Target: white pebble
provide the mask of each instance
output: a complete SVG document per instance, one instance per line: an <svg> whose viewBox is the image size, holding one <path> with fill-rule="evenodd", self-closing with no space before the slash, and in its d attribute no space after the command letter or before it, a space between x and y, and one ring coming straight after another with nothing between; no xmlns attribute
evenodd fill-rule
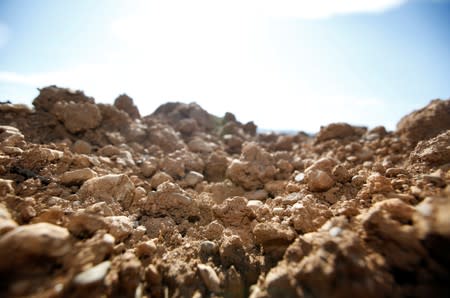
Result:
<svg viewBox="0 0 450 298"><path fill-rule="evenodd" d="M342 229L339 227L334 227L329 230L329 234L333 237L339 236L342 232Z"/></svg>
<svg viewBox="0 0 450 298"><path fill-rule="evenodd" d="M111 265L111 261L105 261L95 266L90 268L85 271L78 274L74 279L74 283L78 285L86 285L93 284L102 280L103 280L107 273Z"/></svg>
<svg viewBox="0 0 450 298"><path fill-rule="evenodd" d="M303 181L305 177L304 173L300 173L296 175L294 179L296 182L301 182Z"/></svg>

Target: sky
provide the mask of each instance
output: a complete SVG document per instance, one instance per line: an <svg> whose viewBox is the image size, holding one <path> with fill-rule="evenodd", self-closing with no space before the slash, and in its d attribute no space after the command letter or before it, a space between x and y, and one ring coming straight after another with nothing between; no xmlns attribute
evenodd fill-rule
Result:
<svg viewBox="0 0 450 298"><path fill-rule="evenodd" d="M427 104L432 98L450 99L450 0L317 0L313 1L293 0L192 0L188 1L176 0L152 1L128 0L0 0L0 101L30 104L41 87L52 85L82 90L98 102L112 103L118 95L125 93L133 98L142 115L149 115L160 105L169 101L196 102L209 112L219 116L232 111L241 122L254 121L260 128L276 130L299 130L316 133L321 126L334 122L344 122L371 127L383 125L391 131L402 116Z"/></svg>

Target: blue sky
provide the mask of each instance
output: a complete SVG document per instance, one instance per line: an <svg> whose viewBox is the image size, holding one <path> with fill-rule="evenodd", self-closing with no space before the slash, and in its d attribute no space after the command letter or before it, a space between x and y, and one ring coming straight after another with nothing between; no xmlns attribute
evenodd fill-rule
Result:
<svg viewBox="0 0 450 298"><path fill-rule="evenodd" d="M345 0L341 1L327 0L307 1L297 0L185 1L177 0L157 1L81 0L75 1L40 0L0 0L0 99L29 104L37 94L36 88L52 84L83 90L99 102L112 102L122 92L133 97L142 114L148 114L167 101L197 102L210 112L220 116L229 110L243 121L254 120L261 128L317 131L324 124L340 121L369 126L383 125L392 130L401 116L425 105L433 98L450 98L450 1L414 0Z"/></svg>

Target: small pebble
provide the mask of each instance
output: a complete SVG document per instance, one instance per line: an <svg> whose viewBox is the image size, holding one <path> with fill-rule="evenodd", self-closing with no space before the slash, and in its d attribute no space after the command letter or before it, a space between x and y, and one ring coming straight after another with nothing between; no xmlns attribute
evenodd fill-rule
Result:
<svg viewBox="0 0 450 298"><path fill-rule="evenodd" d="M329 234L333 237L339 236L342 232L342 229L339 227L334 227L329 230Z"/></svg>
<svg viewBox="0 0 450 298"><path fill-rule="evenodd" d="M308 184L308 188L312 191L316 192L320 192L328 190L334 185L335 181L331 178L329 174L324 171L320 170L312 170L308 172L307 171L306 178Z"/></svg>
<svg viewBox="0 0 450 298"><path fill-rule="evenodd" d="M137 245L136 250L136 254L138 257L145 256L150 256L156 252L157 248L155 242L151 240L143 242L141 242Z"/></svg>
<svg viewBox="0 0 450 298"><path fill-rule="evenodd" d="M202 264L198 264L197 267L199 271L201 277L206 286L211 292L216 292L214 293L220 292L220 282L219 278L213 268L212 268L208 265Z"/></svg>
<svg viewBox="0 0 450 298"><path fill-rule="evenodd" d="M218 248L217 244L212 241L203 241L200 245L200 253L201 255L208 256L216 254L218 252Z"/></svg>
<svg viewBox="0 0 450 298"><path fill-rule="evenodd" d="M82 286L83 285L89 285L102 281L106 275L111 265L111 261L105 261L101 263L82 272L75 276L74 281L73 279L74 284Z"/></svg>
<svg viewBox="0 0 450 298"><path fill-rule="evenodd" d="M247 203L247 207L253 210L255 210L263 206L264 205L262 201L258 200L249 200Z"/></svg>
<svg viewBox="0 0 450 298"><path fill-rule="evenodd" d="M300 173L296 175L294 179L296 182L303 182L305 177L305 174L304 173Z"/></svg>

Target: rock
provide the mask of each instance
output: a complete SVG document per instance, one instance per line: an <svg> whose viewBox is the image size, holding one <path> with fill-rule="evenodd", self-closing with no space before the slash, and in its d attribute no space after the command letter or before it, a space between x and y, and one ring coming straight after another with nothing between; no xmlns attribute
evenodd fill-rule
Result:
<svg viewBox="0 0 450 298"><path fill-rule="evenodd" d="M283 136L279 136L275 144L274 145L274 149L280 151L288 151L292 150L293 146L294 136L286 135L281 135Z"/></svg>
<svg viewBox="0 0 450 298"><path fill-rule="evenodd" d="M256 224L252 231L252 232L255 237L255 243L262 245L266 254L268 253L277 259L281 258L289 244L293 242L296 236L295 231L291 228L280 224L275 222L268 222L266 223L260 223Z"/></svg>
<svg viewBox="0 0 450 298"><path fill-rule="evenodd" d="M321 192L329 190L335 183L335 182L331 176L325 172L321 170L311 170L309 171L308 171L305 177L308 185L309 190L316 192Z"/></svg>
<svg viewBox="0 0 450 298"><path fill-rule="evenodd" d="M334 177L341 179L347 179L345 171L345 169L340 169L337 164L336 160L329 158L322 158L315 162L305 170L305 180L308 185L309 190L317 192L326 191L330 189L335 183ZM332 174L334 169L336 176Z"/></svg>
<svg viewBox="0 0 450 298"><path fill-rule="evenodd" d="M428 105L405 116L397 123L397 133L403 138L409 141L414 145L420 141L429 139L450 129L450 100L441 100L437 99L430 102Z"/></svg>
<svg viewBox="0 0 450 298"><path fill-rule="evenodd" d="M171 234L178 234L177 230L177 226L173 219L167 216L159 218L151 217L147 217L143 218L140 222L146 229L146 235L150 238L157 238L162 235Z"/></svg>
<svg viewBox="0 0 450 298"><path fill-rule="evenodd" d="M225 200L222 204L214 206L213 209L214 214L219 218L227 225L235 226L239 226L249 221L249 217L252 213L251 209L247 207L247 199L243 197L232 197L234 198L229 198Z"/></svg>
<svg viewBox="0 0 450 298"><path fill-rule="evenodd" d="M426 174L422 175L422 178L426 181L435 185L439 187L445 187L446 185L446 183L442 176L444 176L441 169L439 169L433 172L434 173Z"/></svg>
<svg viewBox="0 0 450 298"><path fill-rule="evenodd" d="M97 202L99 203L95 203L86 207L86 211L87 213L99 215L105 217L114 215L112 210L109 205L105 202Z"/></svg>
<svg viewBox="0 0 450 298"><path fill-rule="evenodd" d="M235 122L237 121L236 117L233 113L229 112L226 112L223 118L223 122L225 123L230 122Z"/></svg>
<svg viewBox="0 0 450 298"><path fill-rule="evenodd" d="M356 175L352 177L351 181L352 185L356 187L360 187L366 182L366 178L364 176L360 175Z"/></svg>
<svg viewBox="0 0 450 298"><path fill-rule="evenodd" d="M294 178L294 179L296 182L300 182L300 183L304 181L305 177L305 174L304 173L301 173L297 174Z"/></svg>
<svg viewBox="0 0 450 298"><path fill-rule="evenodd" d="M292 206L292 214L291 219L295 230L300 233L306 233L311 232L316 230L326 222L332 215L331 211L323 204L314 200L314 198L310 195L305 197L300 201L296 203Z"/></svg>
<svg viewBox="0 0 450 298"><path fill-rule="evenodd" d="M367 179L367 185L371 193L387 193L393 191L393 187L392 187L390 179L380 175L381 174L371 174Z"/></svg>
<svg viewBox="0 0 450 298"><path fill-rule="evenodd" d="M22 147L24 143L24 136L20 131L20 130L15 127L12 126L0 125L0 145L3 149L3 151L5 147Z"/></svg>
<svg viewBox="0 0 450 298"><path fill-rule="evenodd" d="M156 172L158 173L154 174L150 181L152 188L156 189L157 187L165 182L174 182L174 180L171 176L164 172Z"/></svg>
<svg viewBox="0 0 450 298"><path fill-rule="evenodd" d="M156 267L152 264L150 264L146 269L145 275L147 282L151 285L155 287L160 285L162 281L162 277L160 273L158 271Z"/></svg>
<svg viewBox="0 0 450 298"><path fill-rule="evenodd" d="M223 136L223 141L225 145L225 150L230 154L237 154L241 152L242 145L244 141L243 138L240 137L235 135L227 134Z"/></svg>
<svg viewBox="0 0 450 298"><path fill-rule="evenodd" d="M172 158L182 162L184 165L185 172L194 171L199 173L203 173L205 165L204 160L203 162L203 157L198 154L191 152L187 150L178 150L168 155Z"/></svg>
<svg viewBox="0 0 450 298"><path fill-rule="evenodd" d="M0 237L18 226L18 224L13 220L11 215L7 208L2 204L0 202Z"/></svg>
<svg viewBox="0 0 450 298"><path fill-rule="evenodd" d="M153 176L157 170L158 168L158 166L156 162L152 160L148 160L143 162L140 168L143 176L147 178L149 178Z"/></svg>
<svg viewBox="0 0 450 298"><path fill-rule="evenodd" d="M76 275L73 280L74 285L79 286L85 286L94 284L99 283L103 281L111 266L111 262L109 261L105 261L103 262L98 264Z"/></svg>
<svg viewBox="0 0 450 298"><path fill-rule="evenodd" d="M67 228L74 236L78 237L82 237L91 236L97 231L102 229L106 229L106 224L103 216L95 214L90 214L86 212L82 211L78 211L69 218L69 222Z"/></svg>
<svg viewBox="0 0 450 298"><path fill-rule="evenodd" d="M160 166L161 170L171 176L172 178L177 179L185 176L185 166L183 161L179 158L166 157L160 162Z"/></svg>
<svg viewBox="0 0 450 298"><path fill-rule="evenodd" d="M111 216L103 218L105 223L106 223L108 230L109 233L113 236L114 236L117 241L122 241L128 237L133 231L133 224L129 218L125 216Z"/></svg>
<svg viewBox="0 0 450 298"><path fill-rule="evenodd" d="M414 214L414 220L417 224L418 232L421 239L438 235L441 237L448 239L450 238L450 204L447 198L433 197L435 198L428 197L414 208L419 212ZM439 250L443 247L436 243L434 249ZM448 264L450 260L446 255L446 263Z"/></svg>
<svg viewBox="0 0 450 298"><path fill-rule="evenodd" d="M92 178L86 181L81 187L77 193L82 199L92 199L96 202L100 201L104 201L107 203L118 202L122 202L128 204L128 201L133 198L134 192L134 185L128 177L127 175L121 174L110 174L100 177Z"/></svg>
<svg viewBox="0 0 450 298"><path fill-rule="evenodd" d="M269 195L269 193L264 189L260 189L258 190L257 190L249 192L246 193L245 196L248 200L257 200L264 201Z"/></svg>
<svg viewBox="0 0 450 298"><path fill-rule="evenodd" d="M266 151L260 147L255 143L246 143L243 147L241 156L239 160L233 160L227 170L226 174L233 182L247 190L255 190L263 187L265 183L273 179L277 171L276 170L272 156Z"/></svg>
<svg viewBox="0 0 450 298"><path fill-rule="evenodd" d="M110 143L117 145L126 141L122 134L128 132L131 127L136 128L129 115L124 111L117 109L114 105L98 104L97 105L102 115L101 128L108 130L106 135L108 138ZM93 141L98 141L94 139Z"/></svg>
<svg viewBox="0 0 450 298"><path fill-rule="evenodd" d="M425 141L420 141L417 145L414 150L410 155L409 160L412 163L422 162L431 165L437 166L446 164L450 162L450 130L449 130L435 137Z"/></svg>
<svg viewBox="0 0 450 298"><path fill-rule="evenodd" d="M207 225L204 231L204 236L209 240L213 240L217 239L221 237L224 230L225 229L224 226L217 221L215 221L217 220L213 221Z"/></svg>
<svg viewBox="0 0 450 298"><path fill-rule="evenodd" d="M123 255L120 256L120 264L119 275L121 291L124 292L124 297L132 297L136 295L136 291L138 290L141 279L142 268L142 264L138 258L130 251L126 251Z"/></svg>
<svg viewBox="0 0 450 298"><path fill-rule="evenodd" d="M341 139L349 137L360 137L364 133L364 129L359 129L350 125L346 123L333 123L326 126L321 127L319 132L316 137L316 143L318 143L333 139Z"/></svg>
<svg viewBox="0 0 450 298"><path fill-rule="evenodd" d="M157 247L155 243L155 241L151 240L147 241L141 242L136 246L136 255L139 257L151 256L157 251Z"/></svg>
<svg viewBox="0 0 450 298"><path fill-rule="evenodd" d="M94 99L86 96L82 91L74 91L70 89L64 88L59 88L53 85L54 86L49 86L39 90L40 94L34 99L33 104L37 110L42 110L52 112L53 108L56 103L60 102L89 103L94 103Z"/></svg>
<svg viewBox="0 0 450 298"><path fill-rule="evenodd" d="M60 177L60 181L62 184L69 185L79 185L88 180L92 178L97 177L97 173L92 170L88 168L83 168L85 169L79 169L63 173Z"/></svg>
<svg viewBox="0 0 450 298"><path fill-rule="evenodd" d="M0 179L0 195L1 197L5 197L8 194L14 195L15 193L14 185L14 181L10 180L2 179Z"/></svg>
<svg viewBox="0 0 450 298"><path fill-rule="evenodd" d="M171 182L164 182L158 186L157 191L149 192L147 200L141 202L140 209L145 210L147 214L151 214L159 216L170 216L180 220L184 218L194 217L195 218L199 216L199 210L191 197L179 186Z"/></svg>
<svg viewBox="0 0 450 298"><path fill-rule="evenodd" d="M1 236L12 230L18 226L18 225L14 220L6 218L0 218L0 236Z"/></svg>
<svg viewBox="0 0 450 298"><path fill-rule="evenodd" d="M24 104L13 104L6 102L7 103L3 102L2 103L0 106L0 111L6 113L24 114L30 114L33 112L32 111L29 106L28 106Z"/></svg>
<svg viewBox="0 0 450 298"><path fill-rule="evenodd" d="M183 119L195 119L199 128L204 131L210 131L215 128L215 123L214 116L211 115L197 104L195 103L190 103L188 104L176 102L172 102L161 105L156 110L151 116L158 116L164 119L174 126Z"/></svg>
<svg viewBox="0 0 450 298"><path fill-rule="evenodd" d="M212 292L217 293L221 291L220 286L220 280L213 268L207 265L203 264L198 264L197 267L199 271L201 277L207 288Z"/></svg>
<svg viewBox="0 0 450 298"><path fill-rule="evenodd" d="M107 145L105 146L104 146L98 150L98 153L101 155L109 157L117 156L121 154L121 150L117 146L111 145Z"/></svg>
<svg viewBox="0 0 450 298"><path fill-rule="evenodd" d="M199 173L194 171L190 171L185 177L184 180L187 185L192 187L203 181L204 178L202 174Z"/></svg>
<svg viewBox="0 0 450 298"><path fill-rule="evenodd" d="M221 181L224 179L226 171L228 167L229 163L229 161L225 152L216 151L216 152L211 153L208 158L205 165L205 176L208 181L215 182Z"/></svg>
<svg viewBox="0 0 450 298"><path fill-rule="evenodd" d="M252 121L250 121L245 124L244 124L243 128L244 132L250 135L251 136L255 136L257 132L257 125Z"/></svg>
<svg viewBox="0 0 450 298"><path fill-rule="evenodd" d="M90 154L92 150L92 148L91 144L85 141L81 140L77 140L72 146L72 150L74 153L83 154Z"/></svg>
<svg viewBox="0 0 450 298"><path fill-rule="evenodd" d="M316 161L311 165L307 168L306 168L305 172L307 172L310 170L321 170L326 172L330 175L333 169L337 164L337 161L331 158L325 157L326 158L322 158Z"/></svg>
<svg viewBox="0 0 450 298"><path fill-rule="evenodd" d="M184 135L190 136L191 135L197 131L199 130L199 128L196 120L194 119L183 119L181 120L180 120L176 127L178 131L179 131Z"/></svg>
<svg viewBox="0 0 450 298"><path fill-rule="evenodd" d="M362 220L362 224L369 238L369 244L377 251L383 254L386 260L392 267L404 270L415 270L422 259L424 255L424 248L417 237L415 227L409 224L414 218L416 211L413 206L407 204L398 199L387 199L372 206L368 212L357 216ZM375 239L383 239L382 243ZM394 255L392 251L396 252Z"/></svg>
<svg viewBox="0 0 450 298"><path fill-rule="evenodd" d="M183 149L185 146L184 142L180 138L179 136L171 126L159 125L153 125L148 128L148 141L150 144L154 144L158 146L166 153L174 152L179 149Z"/></svg>
<svg viewBox="0 0 450 298"><path fill-rule="evenodd" d="M301 236L301 240L296 243L299 250L308 252L308 256L300 260L296 269L291 269L293 266L287 263L280 264L286 271L290 277L300 278L303 282L301 288L297 282L295 289L301 291L307 288L314 297L322 297L341 296L348 293L356 297L362 296L369 297L376 297L383 296L392 291L393 281L392 277L382 269L382 265L378 263L375 256L369 257L363 243L359 239L356 234L350 231L344 231L345 236L335 237L331 236L328 232L312 233ZM334 266L330 264L343 261L352 269L340 270L340 266ZM368 284L374 284L370 288L367 287Z"/></svg>
<svg viewBox="0 0 450 298"><path fill-rule="evenodd" d="M289 274L285 267L281 267L277 266L277 267L271 269L267 275L265 281L265 286L270 297L302 297L303 293L298 289L297 291L295 284L296 284L295 279L291 276Z"/></svg>
<svg viewBox="0 0 450 298"><path fill-rule="evenodd" d="M47 223L39 223L29 225L19 226L0 237L0 272L4 272L4 270L10 270L17 266L23 266L33 258L45 257L54 259L63 256L69 252L71 248L70 235L67 229Z"/></svg>
<svg viewBox="0 0 450 298"><path fill-rule="evenodd" d="M102 118L101 112L97 106L93 104L89 103L82 103L78 104L72 103L68 103L64 108L63 117L63 121L64 125L68 131L72 133L76 133L95 128L100 125Z"/></svg>
<svg viewBox="0 0 450 298"><path fill-rule="evenodd" d="M133 100L132 98L125 94L121 95L115 99L114 104L115 107L125 112L133 119L138 119L140 118L140 114L138 108L134 105Z"/></svg>
<svg viewBox="0 0 450 298"><path fill-rule="evenodd" d="M187 144L190 151L197 153L208 153L213 152L216 146L213 144L205 141L200 138L194 138Z"/></svg>
<svg viewBox="0 0 450 298"><path fill-rule="evenodd" d="M340 165L337 165L333 168L332 173L333 179L337 181L338 182L343 183L348 182L352 178L348 171L344 166Z"/></svg>
<svg viewBox="0 0 450 298"><path fill-rule="evenodd" d="M244 284L243 281L242 275L236 270L235 266L232 265L227 271L225 275L225 287L224 292L229 294L230 296L231 297L242 298L246 297L246 289Z"/></svg>
<svg viewBox="0 0 450 298"><path fill-rule="evenodd" d="M394 168L390 168L386 169L385 173L387 177L395 177L401 174L402 175L408 175L408 171L406 169L393 167Z"/></svg>
<svg viewBox="0 0 450 298"><path fill-rule="evenodd" d="M215 243L211 241L202 241L200 245L200 249L199 253L200 255L205 257L212 256L218 253L219 249L216 243Z"/></svg>

